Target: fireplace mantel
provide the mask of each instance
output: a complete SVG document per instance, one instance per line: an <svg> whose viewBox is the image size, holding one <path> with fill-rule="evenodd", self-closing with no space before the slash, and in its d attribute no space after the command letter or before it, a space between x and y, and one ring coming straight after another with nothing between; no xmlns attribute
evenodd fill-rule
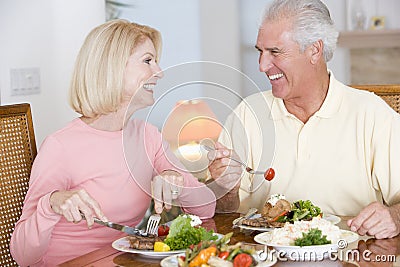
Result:
<svg viewBox="0 0 400 267"><path fill-rule="evenodd" d="M384 29L380 30L375 30L353 31L348 31L340 32L338 40L338 46L352 49L355 48L387 48L400 47L400 29Z"/></svg>

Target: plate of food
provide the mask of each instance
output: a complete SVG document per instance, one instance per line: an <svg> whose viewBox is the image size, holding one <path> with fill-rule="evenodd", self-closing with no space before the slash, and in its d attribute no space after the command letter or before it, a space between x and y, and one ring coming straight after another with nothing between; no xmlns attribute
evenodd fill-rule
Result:
<svg viewBox="0 0 400 267"><path fill-rule="evenodd" d="M163 267L185 267L193 265L198 266L250 266L265 267L272 266L277 262L277 258L271 253L267 254L261 250L255 250L256 245L244 244L239 242L233 245L227 245L232 234L231 232L217 241L203 242L200 247L198 246L187 250L183 253L166 257L159 263Z"/></svg>
<svg viewBox="0 0 400 267"><path fill-rule="evenodd" d="M319 207L315 205L309 200L299 200L291 203L285 199L284 195L280 194L276 194L271 196L264 206L261 212L253 215L251 217L240 220L237 226L243 229L264 232L272 231L273 229L283 227L287 223L293 223L296 221L308 221L315 217L321 217L329 221L333 224L336 224L340 222L340 217L330 214L323 213Z"/></svg>
<svg viewBox="0 0 400 267"><path fill-rule="evenodd" d="M281 228L276 228L272 231L259 234L254 237L254 239L257 243L273 247L278 252L280 257L286 257L293 260L321 260L331 255L331 253L335 253L340 249L346 248L349 244L358 240L359 236L353 232L341 229L327 220L316 217L309 221L297 221L292 224L285 224L285 226Z"/></svg>
<svg viewBox="0 0 400 267"><path fill-rule="evenodd" d="M181 253L185 251L183 248L183 250L155 251L154 246L155 242L163 242L160 239L154 239L150 240L147 237L145 241L142 236L127 236L116 240L112 243L112 247L120 251L138 254L139 255L150 258L163 258L172 255ZM136 249L132 247L131 243L137 243L141 244L141 248ZM156 241L156 240L160 240L161 241Z"/></svg>
<svg viewBox="0 0 400 267"><path fill-rule="evenodd" d="M127 236L114 241L112 247L120 251L138 254L144 257L153 258L158 258L158 259L184 252L191 244L197 244L201 241L206 240L212 241L213 240L217 240L223 236L222 234L215 233L211 230L209 231L204 228L193 223L199 217L191 215L183 214L180 215L170 223L168 235L164 236L151 236L147 237L137 236Z"/></svg>

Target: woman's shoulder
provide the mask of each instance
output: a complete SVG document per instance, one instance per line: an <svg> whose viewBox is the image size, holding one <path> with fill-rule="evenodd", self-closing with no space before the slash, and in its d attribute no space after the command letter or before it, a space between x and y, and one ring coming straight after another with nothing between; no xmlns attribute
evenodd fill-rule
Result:
<svg viewBox="0 0 400 267"><path fill-rule="evenodd" d="M82 127L81 123L79 118L76 118L71 121L61 128L58 129L52 133L46 136L44 140L42 145L49 143L62 143L64 139L68 139L72 136L71 134L79 129L83 128Z"/></svg>
<svg viewBox="0 0 400 267"><path fill-rule="evenodd" d="M161 135L160 131L159 130L156 126L149 122L139 119L132 119L127 122L126 128L125 126L124 130L125 132L137 135L142 135L142 134L146 136L157 136Z"/></svg>

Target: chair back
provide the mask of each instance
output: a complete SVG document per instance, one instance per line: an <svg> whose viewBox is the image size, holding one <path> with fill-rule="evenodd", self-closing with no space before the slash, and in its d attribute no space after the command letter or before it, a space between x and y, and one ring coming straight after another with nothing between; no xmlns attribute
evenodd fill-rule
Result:
<svg viewBox="0 0 400 267"><path fill-rule="evenodd" d="M351 87L355 88L369 91L373 92L377 95L384 99L388 104L390 106L397 112L400 113L400 84L393 84L391 85L351 85Z"/></svg>
<svg viewBox="0 0 400 267"><path fill-rule="evenodd" d="M0 266L18 266L11 256L9 247L11 236L16 222L20 218L24 199L29 185L29 180L32 164L37 152L30 106L30 104L16 104L12 105L0 106L0 234Z"/></svg>

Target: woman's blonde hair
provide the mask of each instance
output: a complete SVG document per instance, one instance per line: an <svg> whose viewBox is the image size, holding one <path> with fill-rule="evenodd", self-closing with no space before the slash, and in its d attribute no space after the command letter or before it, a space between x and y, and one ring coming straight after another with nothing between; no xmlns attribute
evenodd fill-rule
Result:
<svg viewBox="0 0 400 267"><path fill-rule="evenodd" d="M93 29L86 38L81 48L77 57L72 77L69 100L72 107L75 111L86 117L96 117L97 115L113 113L120 105L122 100L123 84L125 67L128 59L136 47L142 43L148 38L151 40L156 50L156 60L158 63L160 57L162 41L160 32L148 26L142 25L124 20L112 20L101 25Z"/></svg>

